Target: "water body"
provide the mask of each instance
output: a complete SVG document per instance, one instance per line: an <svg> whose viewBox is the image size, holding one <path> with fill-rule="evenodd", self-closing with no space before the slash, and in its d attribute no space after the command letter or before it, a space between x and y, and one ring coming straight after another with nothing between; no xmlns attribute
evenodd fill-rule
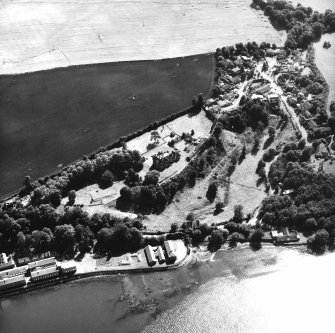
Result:
<svg viewBox="0 0 335 333"><path fill-rule="evenodd" d="M267 247L256 253L247 248L230 251L222 251L217 253L213 261L197 262L175 271L141 275L133 275L85 280L61 286L54 287L1 301L0 316L0 332L5 333L15 333L23 331L27 333L58 332L151 332L232 332L236 333L265 332L326 332L333 326L331 301L335 295L335 291L331 288L335 273L333 265L334 254L316 257L294 250Z"/></svg>
<svg viewBox="0 0 335 333"><path fill-rule="evenodd" d="M159 61L152 61L113 63L30 73L21 75L0 76L0 197L22 186L23 178L28 174L34 179L54 171L59 164L68 164L76 159L116 140L122 135L126 135L168 115L189 106L193 96L201 92L205 94L209 91L212 83L213 58L210 54Z"/></svg>

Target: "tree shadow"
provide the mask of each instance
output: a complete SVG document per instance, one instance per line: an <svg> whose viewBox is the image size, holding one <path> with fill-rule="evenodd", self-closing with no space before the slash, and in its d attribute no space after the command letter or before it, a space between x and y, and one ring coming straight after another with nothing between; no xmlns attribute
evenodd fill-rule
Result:
<svg viewBox="0 0 335 333"><path fill-rule="evenodd" d="M216 216L223 212L225 210L223 209L215 209L215 211L213 213L214 216Z"/></svg>
<svg viewBox="0 0 335 333"><path fill-rule="evenodd" d="M269 137L265 142L263 146L263 150L267 149L273 142L274 141L274 137Z"/></svg>
<svg viewBox="0 0 335 333"><path fill-rule="evenodd" d="M85 252L81 252L76 256L75 255L74 260L78 262L82 261L82 260L84 257L85 256Z"/></svg>

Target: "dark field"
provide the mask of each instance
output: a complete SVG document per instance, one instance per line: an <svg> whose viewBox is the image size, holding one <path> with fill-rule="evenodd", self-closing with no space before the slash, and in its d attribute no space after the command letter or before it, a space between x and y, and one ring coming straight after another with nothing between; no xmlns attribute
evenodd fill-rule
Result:
<svg viewBox="0 0 335 333"><path fill-rule="evenodd" d="M201 55L191 57L154 61L115 63L77 67L25 74L0 77L0 197L22 186L23 177L28 174L34 179L54 171L60 163L66 164L100 147L109 144L118 138L181 109L191 104L192 96L201 92L206 93L210 90L212 75L212 55Z"/></svg>

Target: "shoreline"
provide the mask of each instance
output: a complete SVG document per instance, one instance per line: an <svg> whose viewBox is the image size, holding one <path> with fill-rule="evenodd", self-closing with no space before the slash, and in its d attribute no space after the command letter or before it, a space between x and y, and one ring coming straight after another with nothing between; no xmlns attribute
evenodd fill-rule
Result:
<svg viewBox="0 0 335 333"><path fill-rule="evenodd" d="M129 268L119 269L109 269L105 270L103 269L80 273L75 273L74 275L67 277L57 277L57 278L30 284L24 287L19 288L6 291L2 293L0 291L0 300L8 298L14 296L28 293L34 291L54 286L61 284L72 282L85 279L102 277L113 276L120 276L130 274L134 275L139 274L144 274L174 270L178 269L188 264L191 260L193 256L192 254L187 254L186 252L186 256L177 263L168 266L158 267Z"/></svg>
<svg viewBox="0 0 335 333"><path fill-rule="evenodd" d="M158 267L129 268L119 269L104 269L88 271L89 272L75 273L74 275L66 277L57 277L57 278L39 282L19 288L6 291L0 294L0 301L17 295L20 295L58 285L92 278L93 279L111 276L119 276L142 274L146 274L176 270L181 268L190 263L192 259L196 259L196 261L215 261L215 257L218 252L224 252L242 250L250 247L250 242L246 242L242 243L239 243L233 248L223 246L212 254L205 246L206 251L200 248L194 252L191 250L189 254L188 254L177 263L168 266ZM260 250L263 248L290 248L294 250L301 251L302 246L306 246L306 243L291 243L275 245L271 242L263 241ZM210 253L209 257L202 260L197 257L198 253Z"/></svg>

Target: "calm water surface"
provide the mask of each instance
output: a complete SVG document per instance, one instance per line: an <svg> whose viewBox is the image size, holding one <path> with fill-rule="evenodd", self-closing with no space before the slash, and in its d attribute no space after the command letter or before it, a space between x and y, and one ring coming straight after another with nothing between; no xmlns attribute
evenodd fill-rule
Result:
<svg viewBox="0 0 335 333"><path fill-rule="evenodd" d="M315 332L316 327L320 333L332 326L332 309L326 301L335 297L335 291L331 287L335 274L334 263L335 254L316 257L293 250L282 249L267 247L256 253L247 248L217 253L213 261L196 262L176 271L152 274L123 276L99 279L92 279L55 287L1 301L0 320L0 333L33 332L139 332L210 332ZM281 325L273 325L279 318L286 318L285 330Z"/></svg>

